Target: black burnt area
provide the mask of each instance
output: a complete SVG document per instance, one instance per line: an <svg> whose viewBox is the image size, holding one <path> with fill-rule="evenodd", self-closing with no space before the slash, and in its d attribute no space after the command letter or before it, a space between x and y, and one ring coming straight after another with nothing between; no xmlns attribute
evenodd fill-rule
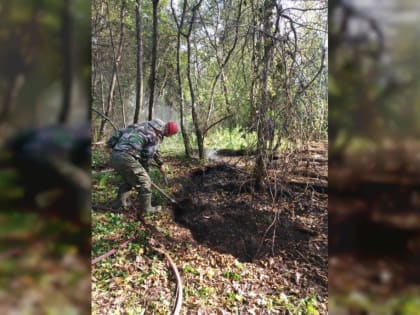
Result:
<svg viewBox="0 0 420 315"><path fill-rule="evenodd" d="M251 176L242 170L227 164L214 164L191 172L189 181L177 195L189 197L180 200L173 208L175 221L190 229L195 240L219 252L231 254L241 261L250 262L259 258L277 255L281 252L286 253L292 258L298 260L302 259L297 251L304 253L310 251L309 244L310 233L304 230L296 228L290 217L290 213L284 209L275 208L269 200L267 192L255 192L250 181ZM274 229L267 230L275 218L275 211L278 210L275 227L275 237L273 242Z"/></svg>
<svg viewBox="0 0 420 315"><path fill-rule="evenodd" d="M419 235L419 231L401 228L389 224L373 221L366 213L362 214L359 213L344 217L340 217L330 214L329 219L329 254L339 254L349 252L370 256L374 255L384 257L396 257L402 259L411 258L415 258L420 261L420 253L414 253L409 250L408 246L410 239Z"/></svg>
<svg viewBox="0 0 420 315"><path fill-rule="evenodd" d="M328 219L329 231L329 258L331 263L329 270L330 292L341 290L341 281L351 267L356 270L352 277L352 285L356 289L368 290L380 294L390 294L396 291L403 291L413 285L418 287L420 280L420 221L418 202L420 183L418 179L419 170L401 170L397 173L380 168L364 171L354 170L348 165L334 165L328 169L330 181L328 196L329 200ZM388 281L378 281L378 264L393 277Z"/></svg>
<svg viewBox="0 0 420 315"><path fill-rule="evenodd" d="M414 242L419 243L420 227L415 221L418 216L419 210L412 205L412 195L420 188L417 182L406 179L403 185L392 177L368 175L362 180L346 183L344 190L335 185L331 185L329 195L331 202L329 212L329 253L333 255L348 252L353 252L384 257L395 257L402 260L407 259L411 260L416 259L420 264L420 254L411 250L409 244ZM412 222L407 226L392 221L392 217L399 217L401 222ZM357 210L351 207L352 202L359 205ZM379 219L374 220L375 214Z"/></svg>

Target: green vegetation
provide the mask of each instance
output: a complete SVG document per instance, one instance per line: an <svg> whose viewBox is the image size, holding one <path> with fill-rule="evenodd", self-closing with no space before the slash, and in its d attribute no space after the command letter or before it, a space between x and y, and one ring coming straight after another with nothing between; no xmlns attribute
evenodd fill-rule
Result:
<svg viewBox="0 0 420 315"><path fill-rule="evenodd" d="M241 278L242 278L240 274L230 271L227 271L222 274L222 275L227 278L232 280L237 281L241 280Z"/></svg>
<svg viewBox="0 0 420 315"><path fill-rule="evenodd" d="M172 273L164 257L153 251L149 243L158 232L161 244L163 238L170 256L174 260L183 279L184 307L193 310L201 308L212 310L218 309L238 314L252 306L258 309L271 310L273 314L281 314L287 310L292 314L313 315L320 314L317 296L310 296L302 299L282 294L269 294L256 292L247 292L244 288L251 283L259 283L258 277L263 270L251 263L242 263L235 259L210 250L205 255L193 239L182 237L183 241L178 241L181 227L173 222L167 214L156 214L144 218L157 229L153 232L139 222L134 215L135 208L118 213L98 211L92 211L92 257L96 257L116 248L123 242L137 233L140 236L125 247L121 248L113 255L97 263L93 268L92 289L94 293L92 312L99 313L100 306L97 299L111 303L120 303L112 307L113 313L133 313L137 311L158 314L167 314L171 308L175 286ZM101 165L107 162L105 153L94 152L94 161L97 171L93 172L93 203L101 203L108 204L115 196L119 176L113 171L103 172ZM168 162L168 174L170 179L181 171ZM160 173L152 167L151 176L155 182L163 184ZM175 136L164 150L174 152L177 141ZM220 261L216 262L213 257L219 257ZM171 187L166 187L169 194ZM236 132L235 137L240 135ZM174 161L173 155L170 160ZM176 162L181 161L175 158Z"/></svg>
<svg viewBox="0 0 420 315"><path fill-rule="evenodd" d="M248 149L255 149L257 141L257 137L255 132L246 132L237 126L233 128L220 128L209 134L209 135L206 139L206 146L211 148L239 150Z"/></svg>
<svg viewBox="0 0 420 315"><path fill-rule="evenodd" d="M387 298L352 292L345 296L338 298L335 296L331 297L329 303L332 311L344 308L362 312L365 311L372 312L373 314L384 315L390 315L394 314L403 315L420 315L420 296L414 292L406 293L402 292Z"/></svg>

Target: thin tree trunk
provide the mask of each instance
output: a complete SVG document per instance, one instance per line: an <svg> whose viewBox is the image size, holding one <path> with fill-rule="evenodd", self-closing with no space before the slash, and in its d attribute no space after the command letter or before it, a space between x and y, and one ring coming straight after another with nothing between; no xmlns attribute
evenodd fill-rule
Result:
<svg viewBox="0 0 420 315"><path fill-rule="evenodd" d="M138 123L139 119L139 115L143 104L143 51L142 32L141 9L141 0L136 0L136 37L137 43L136 66L136 100L135 111L133 121L133 123Z"/></svg>
<svg viewBox="0 0 420 315"><path fill-rule="evenodd" d="M107 101L106 109L104 113L105 116L109 117L112 110L112 105L113 99L117 78L119 64L121 60L123 44L125 26L124 28L124 20L123 22L124 17L125 5L126 5L125 0L122 0L121 6L120 17L120 34L117 54L115 57L115 48L113 42L113 37L111 27L110 32L111 44L113 48L114 56L114 61L111 80L108 94ZM104 132L105 125L108 120L102 119L99 134L99 139L102 139ZM108 9L108 16L109 14L109 7Z"/></svg>
<svg viewBox="0 0 420 315"><path fill-rule="evenodd" d="M62 106L59 114L58 121L60 123L65 123L69 118L71 106L71 100L73 80L73 66L74 62L73 53L72 28L71 9L70 0L65 0L62 15L62 42L63 64L63 93Z"/></svg>
<svg viewBox="0 0 420 315"><path fill-rule="evenodd" d="M203 134L198 117L198 114L196 109L194 88L192 83L191 74L191 43L190 39L193 25L195 21L197 11L202 3L202 0L198 0L200 1L193 7L192 12L192 16L189 25L188 33L185 36L187 43L187 75L191 101L191 106L193 122L195 127L195 132L197 140L197 144L199 153L199 159L203 160L205 159L204 140Z"/></svg>
<svg viewBox="0 0 420 315"><path fill-rule="evenodd" d="M16 101L17 95L25 80L25 76L22 72L22 74L17 74L12 78L10 80L3 97L2 104L0 112L0 122L2 122L8 119L10 113L13 106Z"/></svg>
<svg viewBox="0 0 420 315"><path fill-rule="evenodd" d="M216 53L215 53L217 61L219 68L219 70L214 79L211 88L210 99L205 121L206 129L209 124L210 119L214 104L214 100L215 90L217 83L220 78L225 100L226 107L230 112L230 103L228 97L228 93L226 84L225 79L225 73L224 75L225 68L229 61L234 51L235 51L238 40L240 21L242 14L242 0L240 0L238 5L238 9L237 14L235 20L235 33L232 46L227 51L226 55L223 54L224 48L224 42L222 48L222 56L218 55L217 39L211 42L211 35L205 26L204 20L203 22L204 28L210 43L213 43L212 46Z"/></svg>
<svg viewBox="0 0 420 315"><path fill-rule="evenodd" d="M3 78L6 82L6 87L0 105L0 122L7 120L12 112L17 100L19 94L24 84L28 74L30 75L36 53L39 49L39 37L40 33L39 24L39 13L42 9L41 2L34 2L33 11L31 14L30 26L28 27L29 33L27 33L25 38L16 37L20 32L11 29L9 40L13 43L12 47L4 47L7 57L5 63L1 70ZM11 12L11 6L9 1L3 2L0 19L4 16L9 16ZM28 49L21 49L25 46ZM34 123L36 124L39 122L35 120Z"/></svg>
<svg viewBox="0 0 420 315"><path fill-rule="evenodd" d="M191 59L191 46L190 39L191 38L187 37L187 73L188 83L191 101L191 107L193 122L195 127L195 131L197 142L198 149L199 153L199 157L202 161L205 157L204 150L204 141L202 132L196 108L194 87L193 86L191 76L191 65L190 67Z"/></svg>
<svg viewBox="0 0 420 315"><path fill-rule="evenodd" d="M272 22L271 21L272 12L274 7L274 3L267 0L264 2L263 21L262 19L264 35L262 37L261 43L263 46L263 51L262 64L263 64L261 76L261 87L259 112L257 116L257 133L258 137L257 142L257 154L254 172L255 174L255 182L257 188L262 186L262 182L266 175L266 160L267 156L266 127L264 122L269 106L268 76L268 72L271 66L273 46L273 39L266 35L271 35Z"/></svg>
<svg viewBox="0 0 420 315"><path fill-rule="evenodd" d="M156 67L157 53L158 31L158 8L159 0L152 0L153 6L153 26L152 43L151 62L151 66L149 82L150 97L149 98L149 107L148 120L152 120L153 118L154 97L156 77Z"/></svg>
<svg viewBox="0 0 420 315"><path fill-rule="evenodd" d="M100 73L100 93L101 105L102 111L104 114L105 110L105 101L104 84L104 80L102 70Z"/></svg>
<svg viewBox="0 0 420 315"><path fill-rule="evenodd" d="M181 34L184 23L185 15L186 11L187 1L184 1L182 11L180 22L178 23L172 0L171 1L171 7L174 19L177 25L177 31L176 66L176 70L178 85L178 92L180 99L180 126L184 144L185 154L188 158L192 156L192 152L191 145L185 124L184 110L185 104L184 94L182 88L182 79L180 66L181 62L180 54L181 38Z"/></svg>

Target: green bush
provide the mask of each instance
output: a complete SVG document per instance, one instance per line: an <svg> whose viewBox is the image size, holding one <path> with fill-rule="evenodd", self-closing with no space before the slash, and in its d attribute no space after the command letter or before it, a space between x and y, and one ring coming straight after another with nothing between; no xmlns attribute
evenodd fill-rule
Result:
<svg viewBox="0 0 420 315"><path fill-rule="evenodd" d="M217 148L222 148L227 149L238 150L249 149L255 147L257 140L257 136L255 132L247 133L241 130L242 129L238 126L230 129L226 128L217 129L209 134L205 141L206 147Z"/></svg>

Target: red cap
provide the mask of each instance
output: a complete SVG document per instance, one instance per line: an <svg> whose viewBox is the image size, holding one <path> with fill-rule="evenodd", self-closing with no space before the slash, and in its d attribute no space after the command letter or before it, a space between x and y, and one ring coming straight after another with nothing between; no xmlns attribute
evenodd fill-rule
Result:
<svg viewBox="0 0 420 315"><path fill-rule="evenodd" d="M168 121L165 127L165 134L166 136L170 136L175 135L179 131L177 123L174 121Z"/></svg>

